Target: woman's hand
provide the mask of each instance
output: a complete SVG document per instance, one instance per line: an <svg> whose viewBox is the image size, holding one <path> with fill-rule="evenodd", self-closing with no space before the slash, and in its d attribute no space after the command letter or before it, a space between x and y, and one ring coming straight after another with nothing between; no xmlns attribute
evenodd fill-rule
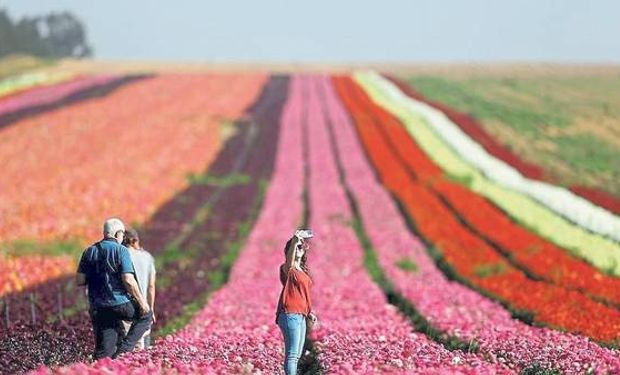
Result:
<svg viewBox="0 0 620 375"><path fill-rule="evenodd" d="M311 323L312 327L315 327L317 325L318 321L318 317L312 312L311 311L308 315L308 317Z"/></svg>

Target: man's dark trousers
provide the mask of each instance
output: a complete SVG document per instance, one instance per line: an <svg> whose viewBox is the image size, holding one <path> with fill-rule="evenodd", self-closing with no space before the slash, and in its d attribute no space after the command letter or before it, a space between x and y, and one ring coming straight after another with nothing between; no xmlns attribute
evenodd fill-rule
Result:
<svg viewBox="0 0 620 375"><path fill-rule="evenodd" d="M150 327L152 322L153 315L152 311L145 315L140 315L139 309L135 308L132 302L128 302L116 306L106 307L97 307L91 311L93 328L95 333L96 343L94 357L96 359L107 357L115 357L123 353L133 350L137 342ZM132 321L132 324L126 336L119 340L119 333L123 333L122 321Z"/></svg>

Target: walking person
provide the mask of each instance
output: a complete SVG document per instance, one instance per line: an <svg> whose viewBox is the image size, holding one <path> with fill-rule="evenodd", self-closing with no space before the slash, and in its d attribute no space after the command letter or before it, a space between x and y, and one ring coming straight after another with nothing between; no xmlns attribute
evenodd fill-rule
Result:
<svg viewBox="0 0 620 375"><path fill-rule="evenodd" d="M284 248L285 258L285 263L280 266L280 279L282 286L276 314L276 322L283 334L285 345L284 371L286 375L296 375L299 361L303 353L306 335L306 330L311 328L317 321L316 315L312 313L310 291L312 284L307 265L307 252L309 248L308 240L313 236L312 231L306 230L298 230L292 238L288 240Z"/></svg>
<svg viewBox="0 0 620 375"><path fill-rule="evenodd" d="M120 355L133 349L137 342L150 327L153 314L146 300L141 293L134 275L134 268L127 248L121 244L123 240L125 228L121 220L114 217L105 221L103 228L103 239L86 248L81 257L76 277L76 285L81 286L87 286L91 317L95 338L95 346L94 359L109 357L115 358ZM132 324L126 336L119 340L119 333L123 333L122 320L131 320Z"/></svg>
<svg viewBox="0 0 620 375"><path fill-rule="evenodd" d="M141 246L139 237L137 231L129 227L125 232L125 235L123 243L129 250L130 255L135 272L135 277L141 293L145 297L150 308L153 313L152 323L156 323L156 317L154 309L156 273L153 256ZM151 328L144 333L142 338L136 343L136 349L144 349L151 345ZM130 323L125 320L124 325L126 330L129 330Z"/></svg>

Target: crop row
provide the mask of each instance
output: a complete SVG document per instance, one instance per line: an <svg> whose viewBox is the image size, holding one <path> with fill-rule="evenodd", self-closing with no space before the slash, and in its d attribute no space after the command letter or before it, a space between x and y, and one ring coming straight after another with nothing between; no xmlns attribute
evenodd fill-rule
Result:
<svg viewBox="0 0 620 375"><path fill-rule="evenodd" d="M33 72L31 72L5 78L0 81L0 98L5 98L9 95L13 95L38 86L49 85L71 79L73 75L66 73Z"/></svg>
<svg viewBox="0 0 620 375"><path fill-rule="evenodd" d="M388 126L389 117L379 116L382 110L375 105L363 104L354 95L355 86L350 79L338 77L333 80L338 93L348 111L334 104L334 133L334 139L340 155L344 178L358 209L358 214L363 223L363 228L393 288L411 302L431 327L448 338L455 338L494 361L520 371L536 365L543 368L559 370L563 373L581 373L587 369L593 369L595 373L616 370L620 367L620 360L616 352L602 348L585 338L542 328L532 327L512 318L502 306L455 282L447 280L436 266L419 239L412 235L392 198L376 179L369 164L373 159L366 161L363 148L383 138L382 133L367 121L374 122L379 126ZM367 128L359 131L359 142L356 132L358 126ZM429 165L427 170L434 169Z"/></svg>
<svg viewBox="0 0 620 375"><path fill-rule="evenodd" d="M48 112L61 107L65 107L69 104L85 100L90 98L103 96L121 86L136 79L142 78L142 76L123 76L102 75L98 76L89 76L76 78L68 81L47 86L37 87L30 90L7 97L0 100L0 128L6 127L16 122Z"/></svg>
<svg viewBox="0 0 620 375"><path fill-rule="evenodd" d="M531 277L548 281L563 287L582 291L596 299L608 301L620 307L620 282L618 278L607 275L542 238L515 223L500 210L483 198L459 184L444 177L439 167L412 141L400 141L395 138L401 137L408 138L406 132L391 115L377 105L367 102L381 123L392 123L394 131L385 131L388 141L397 146L398 155L407 170L424 183L449 206L451 210L475 232L508 257L511 262L521 268Z"/></svg>
<svg viewBox="0 0 620 375"><path fill-rule="evenodd" d="M158 296L161 302L158 310L163 318L158 325L164 332L168 332L187 322L187 307L202 301L201 297L224 283L228 271L243 240L248 233L262 202L266 183L272 172L278 136L277 119L280 115L287 91L287 80L282 77L272 77L265 85L257 100L244 116L248 120L236 122L237 131L233 137L229 138L206 173L199 177L187 191L187 196L177 195L173 201L191 201L198 210L190 213L184 204L172 210L177 215L171 215L166 219L179 221L177 214L189 215L184 221L188 231L180 230L173 241L153 246L164 251L158 252L161 284ZM145 235L152 239L151 244L167 237L156 230L146 230ZM261 158L252 157L260 152ZM156 219L164 219L159 214Z"/></svg>
<svg viewBox="0 0 620 375"><path fill-rule="evenodd" d="M159 267L159 296L156 306L158 317L158 328L173 329L178 322L174 321L193 300L209 289L212 282L212 273L219 265L218 261L226 250L235 240L238 228L252 208L252 202L243 202L243 197L257 198L256 189L264 174L269 170L269 159L250 159L250 164L240 162L239 157L249 147L271 147L264 142L273 138L274 134L266 129L256 132L257 128L246 123L221 127L215 120L223 115L228 116L243 112L254 99L251 94L256 95L263 84L264 78L260 76L237 77L231 76L215 77L194 83L202 86L188 93L196 95L203 90L208 96L203 101L211 100L209 106L200 106L197 97L193 99L195 107L177 107L176 124L181 118L206 126L205 122L212 123L213 133L207 134L207 142L221 142L218 131L229 133L224 149L219 153L220 146L213 145L208 151L218 156L203 174L197 174L191 179L192 183L163 205L147 221L141 231L148 249L155 254ZM10 364L4 369L28 369L39 363L58 364L83 359L92 349L90 328L84 300L76 293L63 293L62 304L65 314L60 321L57 303L58 291L72 288L71 277L51 281L33 291L37 298L37 312L39 321L34 325L25 325L15 318L30 321L28 292L11 297L11 327L3 332L2 346L17 355L26 351L31 354L24 361L16 362L12 356L5 358ZM274 109L263 103L273 104L274 97L281 98L281 85L276 85L265 93L250 111L257 117L266 117ZM224 179L232 172L241 174L250 173L252 183L223 190L217 182L203 181L201 176ZM219 101L209 98L216 89L214 82L228 88L218 95ZM47 332L44 338L28 340L35 331ZM205 226L212 228L208 238L198 238ZM247 134L253 132L257 142L247 143ZM205 217L200 213L206 209L210 213ZM230 200L237 201L233 211ZM167 126L172 126L173 116Z"/></svg>
<svg viewBox="0 0 620 375"><path fill-rule="evenodd" d="M541 181L530 179L524 176L516 169L509 164L491 154L473 139L442 112L425 103L405 95L387 79L377 75L373 77L382 83L383 90L396 90L399 95L390 94L394 101L400 101L404 108L418 114L433 131L463 160L480 171L489 179L508 189L514 190L532 198L556 213L584 228L600 235L608 237L616 241L620 241L620 218L608 211L571 192L570 190Z"/></svg>
<svg viewBox="0 0 620 375"><path fill-rule="evenodd" d="M282 115L273 179L269 186L261 212L244 246L242 254L235 264L225 287L213 294L208 303L194 318L191 323L179 331L160 340L148 351L135 352L115 361L102 360L92 364L77 364L61 370L64 374L107 371L131 373L140 370L144 373L158 373L164 371L182 373L192 373L199 372L208 374L261 371L272 374L280 372L280 362L282 357L279 346L279 331L274 322L274 311L279 289L276 274L282 258L281 247L291 229L297 225L302 211L302 182L301 146L301 137L299 125L293 126L294 116L298 115L299 95L292 92L289 96ZM49 369L41 369L36 373L48 373Z"/></svg>
<svg viewBox="0 0 620 375"><path fill-rule="evenodd" d="M3 213L12 217L11 224L20 223L25 226L36 227L34 212L49 210L55 215L46 215L52 226L59 224L54 221L62 220L62 213L52 208L70 206L75 197L65 193L54 186L54 182L64 186L70 193L79 194L80 189L90 189L93 196L102 198L88 200L86 196L73 203L73 217L66 213L67 222L59 227L51 227L51 238L71 235L83 244L88 232L93 240L99 236L98 230L87 229L84 214L96 220L89 223L101 221L101 217L95 217L104 209L115 211L122 209L128 216L121 215L126 221L136 222L144 208L156 206L167 197L161 193L174 194L175 190L168 192L162 191L168 179L168 185L185 186L185 173L197 171L207 166L219 150L219 124L215 119L224 116L234 116L247 107L262 83L261 77L231 80L224 77L205 77L192 88L187 86L192 78L188 76L184 85L171 86L175 78L168 78L156 85L145 82L142 90L161 89L168 84L171 96L184 96L181 90L186 89L193 101L186 104L179 100L174 108L165 112L156 112L150 117L141 116L140 112L128 111L126 116L113 119L117 128L130 124L115 145L108 145L103 138L100 142L100 153L108 156L98 159L95 155L82 160L65 157L64 152L82 149L82 154L87 155L89 144L81 145L81 140L95 140L104 136L106 122L102 122L99 128L84 125L85 118L91 112L91 108L72 107L66 108L63 117L47 117L45 125L34 119L30 122L19 123L19 129L4 132L14 137L3 143L1 153L7 156L17 151L15 142L46 142L46 136L51 132L64 147L56 146L60 150L34 149L25 157L7 162L7 175L16 182L24 182L19 186L7 186L6 198L0 206ZM104 188L110 189L112 184L104 182L97 184L88 181L87 177L97 175L98 165L107 163L124 167L131 174L115 177L125 179L127 184L140 179L155 180L159 173L164 174L157 183L147 187L156 201L149 202L149 196L123 189L114 192L114 196L106 198ZM152 127L154 139L147 142L139 139L152 124L161 121L155 116L168 114L167 123L159 125L159 135L156 127ZM229 91L237 94L221 95L219 100L212 100L209 92L232 82L234 86L228 86ZM131 90L118 96L113 95L106 101L112 106L116 106L137 92ZM164 158L153 159L151 153L163 148L173 156L169 161ZM108 152L109 147L119 147L127 150L126 156ZM16 229L6 221L1 226L8 234ZM45 272L45 268L40 268L40 276L58 276L55 271ZM178 132L192 138L189 142L180 136L170 137L170 132ZM65 134L61 129L49 130L48 125L65 127ZM201 102L198 101L201 90L208 90ZM131 123L141 117L142 124L136 126ZM26 234L14 233L14 237L23 239ZM197 118L186 118L192 112ZM198 150L191 158L187 158L194 150ZM57 192L44 194L45 189ZM7 235L2 240L11 240L11 236ZM202 135L205 139L192 139ZM152 150L146 149L150 141ZM73 124L72 128L67 129L67 124ZM87 171L89 167L95 168L92 172ZM39 160L47 160L44 166ZM230 105L232 99L237 105Z"/></svg>
<svg viewBox="0 0 620 375"><path fill-rule="evenodd" d="M453 122L458 125L461 129L482 146L491 154L507 163L519 171L520 173L529 178L538 180L549 181L548 177L540 166L526 161L514 153L508 148L497 141L494 137L484 130L483 126L474 118L470 115L456 111L456 110L444 104L429 99L394 77L387 76L398 88L410 97L427 104L441 111ZM616 214L620 214L620 200L613 195L601 189L581 186L570 186L571 191Z"/></svg>
<svg viewBox="0 0 620 375"><path fill-rule="evenodd" d="M3 129L0 144L0 160L5 160L7 184L0 195L0 211L3 217L11 217L11 221L0 221L0 232L4 241L29 238L41 241L66 237L82 242L88 238L95 239L100 236L97 223L107 216L117 215L129 222L144 221L146 215L186 183L185 176L188 172L197 171L212 159L219 149L218 138L211 135L219 125L213 121L184 125L182 119L187 111L199 111L206 102L187 103L180 100L168 111L168 122L160 123L167 112L151 110L150 118L142 114L147 110L138 103L149 102L162 105L171 97L163 96L160 103L133 96L151 90L169 89L171 95L178 95L185 88L191 96L200 92L200 83L191 91L189 87L177 84L172 78L160 78L139 83L102 100L68 107L18 123L15 127ZM109 179L99 177L105 170L126 170L126 174ZM122 104L132 103L128 100L133 97L133 105L124 111L117 109L115 117L108 115ZM56 271L41 269L42 277L50 278L58 276ZM137 189L119 189L115 186L121 181ZM120 135L112 145L108 139L113 132ZM171 116L176 116L177 127L170 126ZM152 131L146 140L143 136L147 128ZM147 184L136 184L132 181L153 181ZM48 147L51 138L55 140L54 147ZM21 151L27 148L32 151L26 154ZM112 150L124 150L120 154Z"/></svg>
<svg viewBox="0 0 620 375"><path fill-rule="evenodd" d="M60 256L56 257L40 255L21 256L17 257L12 255L0 254L0 298L8 294L18 292L44 282L51 278L62 276L75 270L75 262L69 256ZM38 272L32 272L34 268Z"/></svg>
<svg viewBox="0 0 620 375"><path fill-rule="evenodd" d="M401 201L406 211L411 217L421 235L431 243L447 265L462 279L485 293L502 301L521 313L525 319L571 332L582 334L599 341L609 343L617 342L620 323L620 311L592 300L582 293L542 281L531 279L512 264L508 262L487 243L473 233L459 221L427 184L426 180L420 180L411 175L400 160L396 150L401 150L401 156L416 147L401 125L397 123L383 123L383 128L377 128L372 121L357 122L359 132L370 131L379 136L373 144L365 144L368 154L387 188ZM366 106L371 106L372 102L364 92L358 88L356 97ZM390 144L384 138L381 131L389 135ZM592 320L591 316L606 317L599 320ZM408 164L411 168L416 162Z"/></svg>
<svg viewBox="0 0 620 375"><path fill-rule="evenodd" d="M380 288L371 280L364 266L363 249L352 227L353 216L346 192L341 183L336 158L330 139L330 124L335 127L343 126L340 122L334 122L335 97L329 93L331 83L328 77L310 77L305 79L307 114L305 126L308 137L308 199L310 215L309 223L317 235L311 255L313 273L315 280L316 308L324 324L313 333L320 363L331 373L370 373L396 371L421 371L442 367L479 373L497 373L508 372L503 366L487 364L481 357L458 350L451 351L420 333L414 333L407 319L389 304Z"/></svg>
<svg viewBox="0 0 620 375"><path fill-rule="evenodd" d="M402 123L409 134L432 160L447 174L463 183L473 191L490 200L519 223L595 266L605 272L620 276L620 245L610 240L597 235L571 223L525 195L503 187L488 179L463 160L430 129L426 120L403 104L403 94L391 86L386 86L384 80L377 81L375 75L356 75L356 80L361 84L375 102L397 117ZM394 97L401 98L394 101Z"/></svg>
<svg viewBox="0 0 620 375"><path fill-rule="evenodd" d="M214 94L230 88L231 80L225 76L179 76L169 75L141 81L125 87L112 95L52 111L44 117L34 117L2 130L0 142L0 158L3 162L5 179L13 183L5 185L0 194L0 211L3 217L12 217L10 224L4 220L0 226L0 235L4 241L29 238L41 241L52 239L94 239L100 236L96 223L108 216L114 215L124 218L128 223L143 222L164 202L187 184L186 178L189 173L198 173L212 160L219 149L217 136L219 124L215 119L226 116L236 117L255 94L265 78L253 75L245 81L242 76L233 79L234 85L247 85L236 97L226 96L220 99ZM24 155L24 148L32 151ZM121 169L123 174L114 174Z"/></svg>

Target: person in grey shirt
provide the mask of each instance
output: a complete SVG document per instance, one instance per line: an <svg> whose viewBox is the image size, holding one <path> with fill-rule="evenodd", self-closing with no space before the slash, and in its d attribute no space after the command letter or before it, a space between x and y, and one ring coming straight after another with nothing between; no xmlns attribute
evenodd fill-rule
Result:
<svg viewBox="0 0 620 375"><path fill-rule="evenodd" d="M142 248L137 231L129 227L125 232L125 236L123 244L129 249L129 253L134 267L136 280L142 295L146 297L147 302L153 312L153 318L152 322L156 323L156 318L154 310L156 273L153 256L147 251ZM150 335L151 331L150 329L144 333L144 336L139 340L135 348L142 349L150 346Z"/></svg>
<svg viewBox="0 0 620 375"><path fill-rule="evenodd" d="M141 292L135 279L134 270L128 249L121 244L125 234L125 226L119 218L110 218L103 224L103 234L104 238L85 249L81 256L76 276L76 285L87 287L91 319L95 336L95 350L93 355L94 359L109 357L115 358L134 349L136 344L150 327L152 320L152 312ZM122 322L130 319L132 323L126 335L121 335Z"/></svg>

